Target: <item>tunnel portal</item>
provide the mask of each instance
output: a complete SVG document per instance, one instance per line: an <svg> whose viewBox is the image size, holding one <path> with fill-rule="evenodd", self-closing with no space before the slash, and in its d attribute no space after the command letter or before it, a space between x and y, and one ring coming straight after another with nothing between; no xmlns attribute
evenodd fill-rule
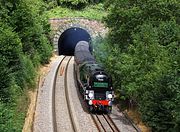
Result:
<svg viewBox="0 0 180 132"><path fill-rule="evenodd" d="M89 33L85 30L81 28L77 27L74 27L70 28L64 31L61 35L58 41L58 45L59 55L70 55L70 56L74 55L74 51L76 44L80 41L84 41L91 42L91 38ZM90 51L92 51L92 47L90 44Z"/></svg>

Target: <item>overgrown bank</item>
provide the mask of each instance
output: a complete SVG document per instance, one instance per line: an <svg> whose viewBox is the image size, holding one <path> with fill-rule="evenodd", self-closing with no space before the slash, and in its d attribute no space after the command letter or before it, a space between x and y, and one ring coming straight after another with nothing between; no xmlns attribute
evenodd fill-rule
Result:
<svg viewBox="0 0 180 132"><path fill-rule="evenodd" d="M89 5L93 3L86 1L83 4L84 0L77 1L81 3L81 4L74 3L73 1L66 3L68 1L62 1L61 6L57 7L60 1L42 0L25 0L9 1L0 0L0 131L4 132L18 131L22 131L23 126L26 112L29 101L27 93L28 93L29 89L35 87L37 72L36 72L41 64L48 63L50 57L52 53L52 47L48 38L49 38L50 25L48 23L48 18L45 16L50 16L51 18L51 14L55 14L55 16L62 17L73 17L75 16L80 17L84 17L101 20L103 13L103 8L101 4L97 6L93 5L89 8L82 8L84 13L81 14L82 10L75 10L81 5ZM57 9L53 9L50 14L47 14L47 10L52 8L61 8L61 12L55 13L52 11ZM70 6L68 5L70 4L71 9L65 8ZM95 16L92 14L97 14Z"/></svg>
<svg viewBox="0 0 180 132"><path fill-rule="evenodd" d="M50 43L48 39L49 30L50 30L47 18L42 17L42 15L45 10L45 5L43 1L39 0L24 0L8 1L0 0L0 132L15 131L21 131L23 126L28 103L28 99L26 95L28 88L32 88L35 86L36 70L40 64L48 63L49 58L52 52L52 48Z"/></svg>
<svg viewBox="0 0 180 132"><path fill-rule="evenodd" d="M179 38L180 34L179 17L179 13L180 5L179 1L170 0L170 1L153 0L143 1L144 0L136 1L112 0L107 0L105 6L108 11L108 16L104 20L109 28L110 30L108 38L97 47L98 50L96 54L97 57L105 66L114 79L114 87L119 95L119 99L125 99L132 105L137 106L143 120L145 122L152 128L152 131L176 131L180 130L180 93L180 51Z"/></svg>
<svg viewBox="0 0 180 132"><path fill-rule="evenodd" d="M105 9L104 11L103 4L101 3L97 3L99 4L87 4L87 6L81 9L77 9L69 7L63 6L56 6L52 9L47 11L46 14L48 17L53 18L61 18L72 17L70 18L76 17L80 17L94 20L98 20L101 21L103 17L107 15Z"/></svg>

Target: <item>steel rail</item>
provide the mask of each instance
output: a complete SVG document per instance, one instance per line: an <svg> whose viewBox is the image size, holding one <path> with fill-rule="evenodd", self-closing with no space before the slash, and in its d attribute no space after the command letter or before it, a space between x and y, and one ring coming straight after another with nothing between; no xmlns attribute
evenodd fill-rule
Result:
<svg viewBox="0 0 180 132"><path fill-rule="evenodd" d="M102 115L106 121L109 125L113 132L120 132L120 131L113 121L109 115L102 114L104 115Z"/></svg>
<svg viewBox="0 0 180 132"><path fill-rule="evenodd" d="M61 61L57 69L57 71L54 79L53 98L53 108L52 106L53 110L52 108L53 114L53 120L54 132L57 132L57 126L56 117L57 113L56 115L55 102L55 93L56 95L55 91L57 79L58 71L60 70L60 74L62 74L59 76L62 76L64 72L64 82L65 94L65 98L67 105L69 116L71 122L71 126L72 126L74 132L77 132L76 124L73 117L72 112L72 110L69 102L70 102L68 89L67 82L67 76L68 66L70 61L72 57L68 56L64 56L64 57ZM62 69L59 68L63 65L63 63L66 59L67 61L67 62L64 67L66 68Z"/></svg>
<svg viewBox="0 0 180 132"><path fill-rule="evenodd" d="M105 129L103 127L101 123L101 122L99 122L99 120L97 121L97 116L93 114L91 114L91 117L94 123L94 122L99 132L102 132L102 129L105 131ZM101 126L98 125L101 124ZM101 128L102 128L102 129Z"/></svg>
<svg viewBox="0 0 180 132"><path fill-rule="evenodd" d="M64 56L57 68L54 79L53 86L53 91L52 94L53 94L52 98L53 96L52 101L52 111L53 115L51 116L53 116L53 120L54 132L57 132L57 127L56 120L56 116L55 103L55 92L56 82L57 78L56 80L58 74L58 70L65 58L65 56Z"/></svg>
<svg viewBox="0 0 180 132"><path fill-rule="evenodd" d="M65 75L64 84L66 97L68 110L71 121L71 122L74 132L78 132L78 129L77 129L75 121L72 114L72 109L70 103L70 98L67 84L67 72L69 63L72 57L70 57L65 68Z"/></svg>
<svg viewBox="0 0 180 132"><path fill-rule="evenodd" d="M106 117L105 116L104 114L102 115L106 121L113 132L115 132L114 128L113 127Z"/></svg>
<svg viewBox="0 0 180 132"><path fill-rule="evenodd" d="M107 123L105 124L108 124L108 127L114 132L120 132L120 131L113 121L112 121L111 117L108 116L110 115L103 115L105 114L99 115L95 114L91 114L91 116L97 128L100 132L104 131L105 132L109 131L107 130L106 129L107 126L104 124L103 123L102 118L101 120L99 116L102 116L103 120Z"/></svg>
<svg viewBox="0 0 180 132"><path fill-rule="evenodd" d="M105 132L106 132L106 130L103 124L97 114L95 114L96 117L102 128Z"/></svg>

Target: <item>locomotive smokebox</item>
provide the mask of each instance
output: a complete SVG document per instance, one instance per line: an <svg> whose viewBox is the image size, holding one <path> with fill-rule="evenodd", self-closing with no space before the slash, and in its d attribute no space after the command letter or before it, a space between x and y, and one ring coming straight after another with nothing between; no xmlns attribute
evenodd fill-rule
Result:
<svg viewBox="0 0 180 132"><path fill-rule="evenodd" d="M67 55L71 56L74 55L74 51L77 43L80 41L87 41L89 44L91 40L90 34L85 30L81 28L75 27L71 27L73 28L70 28L64 31L61 35L58 41L58 45L59 55ZM92 47L90 44L90 51L92 51Z"/></svg>

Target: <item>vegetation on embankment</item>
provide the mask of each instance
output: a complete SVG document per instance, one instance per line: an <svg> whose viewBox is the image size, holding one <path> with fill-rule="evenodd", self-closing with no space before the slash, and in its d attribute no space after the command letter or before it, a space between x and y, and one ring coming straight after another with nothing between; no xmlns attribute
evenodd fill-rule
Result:
<svg viewBox="0 0 180 132"><path fill-rule="evenodd" d="M64 7L60 7L60 6L48 11L47 10L47 15L51 18L64 18L68 17L72 18L75 17L79 17L86 18L94 20L102 20L103 16L106 16L106 12L104 11L103 4L99 3L101 4L95 5L91 5L87 7L80 10L77 10Z"/></svg>
<svg viewBox="0 0 180 132"><path fill-rule="evenodd" d="M28 103L28 98L26 92L28 88L32 88L35 86L36 70L40 64L48 63L48 61L52 53L52 47L48 39L48 36L50 29L48 22L46 18L41 17L42 13L45 11L44 4L41 0L18 0L14 1L6 0L8 1L0 0L0 132L9 132L22 131L23 126Z"/></svg>
<svg viewBox="0 0 180 132"><path fill-rule="evenodd" d="M107 40L104 40L99 46L96 55L99 61L103 63L106 68L112 76L114 81L114 87L119 94L119 99L129 100L130 105L136 105L144 122L146 122L151 127L152 131L171 131L175 132L180 130L180 57L180 47L179 43L180 39L179 13L180 7L180 2L175 0L163 1L165 0L148 0L146 1L142 0L136 1L128 0L130 1L118 0L107 0L105 6L108 12L107 17L103 18L110 30Z"/></svg>
<svg viewBox="0 0 180 132"><path fill-rule="evenodd" d="M95 20L100 20L98 21L102 20L103 17L107 15L102 3L94 4L90 3L86 3L86 7L85 5L84 8L79 8L79 6L74 6L76 5L62 3L61 6L57 6L57 3L55 3L49 2L48 4L48 8L53 8L49 10L46 13L46 15L50 18L64 18L68 17L72 18L75 17L79 17Z"/></svg>
<svg viewBox="0 0 180 132"><path fill-rule="evenodd" d="M59 0L55 1L51 0L18 0L14 1L6 0L8 1L0 0L0 131L2 132L21 131L24 123L25 116L29 102L27 91L35 87L37 72L39 65L43 64L48 63L50 57L52 53L52 46L49 40L50 25L48 23L48 18L45 16L62 17L83 17L100 20L104 14L102 4L97 5L91 5L91 7L84 8L87 5L93 4L87 0L73 0L69 2L61 0L61 3ZM75 11L75 9L79 9L79 7L84 7L79 10ZM60 11L56 10L60 9Z"/></svg>

